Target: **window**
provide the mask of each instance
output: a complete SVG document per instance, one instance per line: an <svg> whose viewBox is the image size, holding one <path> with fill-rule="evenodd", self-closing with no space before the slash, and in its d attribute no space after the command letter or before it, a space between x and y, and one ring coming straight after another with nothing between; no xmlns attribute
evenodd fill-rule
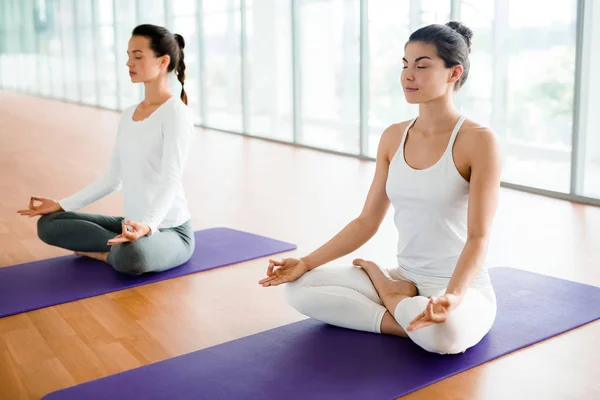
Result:
<svg viewBox="0 0 600 400"><path fill-rule="evenodd" d="M485 126L490 127L494 125L492 121L492 114L494 87L494 83L502 81L501 75L494 77L494 1L487 1L463 0L461 4L461 15L460 20L466 25L473 30L474 34L471 45L470 68L468 79L464 86L457 92L456 103L460 110L471 119ZM503 110L501 97L503 85L497 85L497 91L496 112ZM498 119L504 120L505 116L498 115Z"/></svg>
<svg viewBox="0 0 600 400"><path fill-rule="evenodd" d="M140 102L143 96L143 88L141 84L133 84L128 73L128 68L126 64L128 60L127 50L132 31L137 26L136 11L136 0L120 0L115 3L117 9L115 14L116 34L115 48L116 56L116 68L115 72L118 80L120 109L124 109Z"/></svg>
<svg viewBox="0 0 600 400"><path fill-rule="evenodd" d="M415 117L419 106L406 103L400 80L403 50L411 32L427 24L448 22L451 15L474 30L469 77L465 86L455 95L455 106L468 117L494 130L501 142L504 158L503 181L515 185L600 199L600 113L595 111L600 100L600 79L595 71L600 67L600 5L591 0L567 0L550 5L542 0L189 0L0 0L0 87L115 109L131 106L143 99L143 84L132 84L126 70L126 51L133 27L142 23L158 24L185 37L186 87L190 109L198 123L210 128L246 133L346 153L375 157L382 131L390 125ZM182 88L173 73L168 84L176 97ZM366 7L366 29L366 35L361 37L361 7ZM577 24L578 5L585 5L582 25ZM576 50L579 25L584 28L580 51ZM360 127L365 128L366 140L361 143ZM581 56L582 70L577 72L577 56Z"/></svg>
<svg viewBox="0 0 600 400"><path fill-rule="evenodd" d="M98 71L97 75L98 87L98 101L99 105L112 109L118 109L116 86L117 82L115 45L114 26L98 26L99 43L96 48L96 60Z"/></svg>
<svg viewBox="0 0 600 400"><path fill-rule="evenodd" d="M600 3L588 1L586 5L585 14L586 27L584 34L582 83L582 90L580 136L580 145L578 149L583 163L583 171L582 194L587 197L600 198L600 114L597 109L600 102L600 60Z"/></svg>
<svg viewBox="0 0 600 400"><path fill-rule="evenodd" d="M203 11L204 13L225 12L239 12L240 8L240 0L202 0ZM247 6L251 8L251 1L246 0ZM178 0L183 1L185 0Z"/></svg>
<svg viewBox="0 0 600 400"><path fill-rule="evenodd" d="M165 4L164 0L137 0L139 4L139 9L140 19L139 24L152 24L164 26L166 24L165 15Z"/></svg>
<svg viewBox="0 0 600 400"><path fill-rule="evenodd" d="M198 1L196 0L170 0L171 4L172 14L176 16L190 16L197 13L197 9ZM205 0L204 3L210 3Z"/></svg>
<svg viewBox="0 0 600 400"><path fill-rule="evenodd" d="M297 136L302 144L344 152L358 154L360 145L359 134L359 124L360 116L359 103L360 81L359 4L359 0L298 0L299 41L300 105L301 126Z"/></svg>
<svg viewBox="0 0 600 400"><path fill-rule="evenodd" d="M184 86L188 99L188 107L193 114L197 122L201 122L200 73L200 48L198 26L197 22L198 20L197 14L188 16L175 17L172 32L182 35L185 41L184 60L186 67L186 77ZM181 89L181 85L177 79L173 77L173 93L179 96Z"/></svg>
<svg viewBox="0 0 600 400"><path fill-rule="evenodd" d="M64 71L62 50L63 44L61 40L60 4L57 0L50 2L46 2L46 6L49 13L49 22L47 34L46 48L47 64L49 71L49 76L51 92L52 96L59 99L65 99L65 90Z"/></svg>
<svg viewBox="0 0 600 400"><path fill-rule="evenodd" d="M247 96L248 132L254 135L268 137L288 141L293 141L293 116L291 18L291 1L275 0L255 0L252 7L246 10L247 70L246 79L248 91Z"/></svg>
<svg viewBox="0 0 600 400"><path fill-rule="evenodd" d="M76 50L76 45L77 35L73 34L74 28L74 0L63 0L61 4L62 6L61 11L60 38L63 48L63 59L65 90L65 99L72 101L79 101L79 86L77 62Z"/></svg>
<svg viewBox="0 0 600 400"><path fill-rule="evenodd" d="M109 1L95 1L98 18L96 28L96 42L95 42L97 73L98 104L111 109L118 109L117 90L116 55L115 36L113 13L113 3Z"/></svg>
<svg viewBox="0 0 600 400"><path fill-rule="evenodd" d="M369 25L369 51L368 60L369 82L369 127L368 154L372 157L376 156L379 140L383 130L390 125L410 118L416 114L419 109L406 103L400 79L404 46L410 34L409 19L410 8L408 2L401 2L394 0L369 1L368 13Z"/></svg>
<svg viewBox="0 0 600 400"><path fill-rule="evenodd" d="M402 68L402 59L405 45L413 31L422 26L433 23L445 23L449 20L450 4L449 0L427 0L404 2L391 0L368 1L368 40L368 74L369 90L368 133L367 154L372 157L376 157L377 149L382 132L390 125L413 118L418 114L418 107L406 103L400 79Z"/></svg>
<svg viewBox="0 0 600 400"><path fill-rule="evenodd" d="M86 27L79 27L77 30L78 41L77 39L77 52L79 73L78 77L81 94L81 100L84 104L93 105L97 104L96 70L97 66L95 56L94 36L93 27L90 26Z"/></svg>
<svg viewBox="0 0 600 400"><path fill-rule="evenodd" d="M204 74L205 102L206 108L205 113L206 119L204 123L211 127L238 132L242 132L242 107L241 78L241 24L240 15L239 11L225 11L205 12L203 17L204 33ZM213 4L209 0L206 5Z"/></svg>

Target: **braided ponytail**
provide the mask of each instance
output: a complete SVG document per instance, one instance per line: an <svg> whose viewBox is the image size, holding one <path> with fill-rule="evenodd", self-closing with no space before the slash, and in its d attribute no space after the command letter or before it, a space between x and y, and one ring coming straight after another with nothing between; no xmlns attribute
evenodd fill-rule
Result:
<svg viewBox="0 0 600 400"><path fill-rule="evenodd" d="M180 97L183 103L188 104L187 94L184 89L184 84L186 76L186 68L184 60L184 54L185 42L182 36L178 34L174 34L174 37L179 47L179 53L178 62L175 70L176 70L177 79L178 79L182 86Z"/></svg>

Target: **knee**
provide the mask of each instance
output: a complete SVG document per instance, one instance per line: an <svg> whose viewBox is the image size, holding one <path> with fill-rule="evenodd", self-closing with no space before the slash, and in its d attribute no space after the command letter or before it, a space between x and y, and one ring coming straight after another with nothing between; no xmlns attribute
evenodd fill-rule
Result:
<svg viewBox="0 0 600 400"><path fill-rule="evenodd" d="M428 352L442 354L456 354L464 352L470 345L468 335L461 321L454 319L450 319L445 322L431 325L421 328L415 331L407 331L409 338L416 344ZM428 303L428 299L422 296L417 296L402 301L397 307L395 311L394 316L398 323L406 330L411 321L424 310Z"/></svg>
<svg viewBox="0 0 600 400"><path fill-rule="evenodd" d="M109 254L109 262L115 270L121 273L133 276L138 276L151 271L148 266L149 265L142 248L137 240L136 242L118 244L112 247Z"/></svg>
<svg viewBox="0 0 600 400"><path fill-rule="evenodd" d="M37 224L37 233L39 238L44 242L48 244L52 244L56 235L56 225L54 222L58 216L62 212L56 212L44 215L39 218Z"/></svg>
<svg viewBox="0 0 600 400"><path fill-rule="evenodd" d="M447 321L442 323L431 325L409 333L409 337L418 345L426 351L443 355L458 354L464 352L475 343L470 343L464 328L455 322L451 321Z"/></svg>
<svg viewBox="0 0 600 400"><path fill-rule="evenodd" d="M433 326L434 330L429 338L429 340L422 343L422 347L427 351L444 355L449 354L457 354L465 352L469 346L466 342L464 328L459 326L456 322L448 321L447 322Z"/></svg>

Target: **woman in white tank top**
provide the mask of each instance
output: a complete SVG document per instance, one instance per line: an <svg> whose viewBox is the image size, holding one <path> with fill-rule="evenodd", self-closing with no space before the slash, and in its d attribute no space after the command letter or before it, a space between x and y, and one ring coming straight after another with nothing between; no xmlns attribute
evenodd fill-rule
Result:
<svg viewBox="0 0 600 400"><path fill-rule="evenodd" d="M429 25L414 32L405 47L401 79L406 99L410 104L419 104L419 115L412 120L390 126L382 134L377 155L375 175L361 214L330 240L314 252L300 259L271 260L266 277L258 283L268 287L286 283L286 298L299 312L327 323L347 328L407 337L427 351L443 354L460 353L477 344L490 330L496 315L496 300L485 262L491 227L497 206L501 171L499 146L492 132L459 114L452 104L453 93L465 84L468 77L471 30L458 22L450 22L445 25ZM394 210L394 221L398 230L397 267L385 273L374 262L356 259L353 266L321 266L358 249L376 233L391 203Z"/></svg>

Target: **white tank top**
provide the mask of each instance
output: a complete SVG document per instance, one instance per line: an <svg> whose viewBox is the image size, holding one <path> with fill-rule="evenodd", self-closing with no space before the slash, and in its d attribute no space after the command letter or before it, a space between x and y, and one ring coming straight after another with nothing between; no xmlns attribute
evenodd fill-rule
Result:
<svg viewBox="0 0 600 400"><path fill-rule="evenodd" d="M454 163L452 152L455 139L466 117L461 116L454 128L443 156L432 166L418 171L407 164L404 153L405 144L409 129L417 119L411 121L406 128L399 148L390 163L386 185L386 191L394 209L394 220L398 233L397 258L400 272L414 282L427 282L432 284L447 285L465 245L467 237L467 218L469 183L459 173ZM485 266L473 283L474 286L487 286L491 283Z"/></svg>

